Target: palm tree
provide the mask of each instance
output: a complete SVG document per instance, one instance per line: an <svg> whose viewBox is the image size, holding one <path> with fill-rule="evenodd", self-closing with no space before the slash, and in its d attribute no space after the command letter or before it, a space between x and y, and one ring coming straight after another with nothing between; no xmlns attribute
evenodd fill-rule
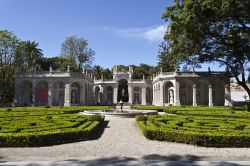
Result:
<svg viewBox="0 0 250 166"><path fill-rule="evenodd" d="M25 51L27 55L28 66L30 66L32 70L33 71L34 71L36 64L37 60L41 58L42 58L43 54L41 49L38 48L39 44L34 41L33 42L29 41L26 41L25 44Z"/></svg>
<svg viewBox="0 0 250 166"><path fill-rule="evenodd" d="M103 73L103 68L101 66L97 65L95 66L93 66L92 71L92 72L96 78L96 79L100 79Z"/></svg>

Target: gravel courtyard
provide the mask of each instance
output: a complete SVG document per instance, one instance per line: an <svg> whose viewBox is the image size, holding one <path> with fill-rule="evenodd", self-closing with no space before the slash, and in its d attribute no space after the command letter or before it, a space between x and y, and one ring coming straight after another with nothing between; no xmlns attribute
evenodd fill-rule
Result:
<svg viewBox="0 0 250 166"><path fill-rule="evenodd" d="M0 161L43 161L75 160L91 160L103 158L112 158L116 157L121 158L141 158L147 156L156 156L167 157L173 160L179 157L190 158L205 160L213 159L214 160L250 160L250 148L211 148L197 147L192 145L188 145L176 143L154 141L148 140L144 137L137 126L134 118L128 118L106 117L107 125L103 133L99 138L92 140L46 147L32 148L0 148Z"/></svg>

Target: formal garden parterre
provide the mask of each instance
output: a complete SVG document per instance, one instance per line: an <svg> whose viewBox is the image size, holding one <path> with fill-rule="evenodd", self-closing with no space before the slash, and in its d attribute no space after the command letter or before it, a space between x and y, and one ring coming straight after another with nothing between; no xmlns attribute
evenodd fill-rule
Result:
<svg viewBox="0 0 250 166"><path fill-rule="evenodd" d="M102 124L104 120L104 116L95 115L95 116L78 115L76 113L82 110L100 109L104 109L109 107L18 107L14 108L0 108L0 147L8 147L31 146L44 146L64 143L67 142L72 142L90 139L97 130Z"/></svg>
<svg viewBox="0 0 250 166"><path fill-rule="evenodd" d="M192 144L200 146L215 147L250 147L250 112L244 111L244 108L216 107L210 107L212 108L204 107L155 107L151 106L150 109L156 109L163 110L169 114L164 115L150 116L146 117L138 116L136 119L139 127L145 136L149 139L164 141L176 142L183 143ZM140 106L136 107L142 109ZM145 105L143 109L146 109Z"/></svg>

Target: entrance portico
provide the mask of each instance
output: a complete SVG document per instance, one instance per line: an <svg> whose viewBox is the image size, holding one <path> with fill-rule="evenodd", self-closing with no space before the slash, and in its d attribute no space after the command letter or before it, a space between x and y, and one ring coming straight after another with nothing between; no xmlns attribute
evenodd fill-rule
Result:
<svg viewBox="0 0 250 166"><path fill-rule="evenodd" d="M94 80L95 84L94 85L94 89L104 89L104 90L97 93L95 93L95 99L99 99L97 96L104 96L101 98L102 102L101 103L105 105L110 105L115 104L120 101L124 101L126 105L151 105L152 103L152 80L146 80L145 78L141 79L133 79L132 76L133 72L133 68L131 67L130 66L128 71L123 69L119 71L116 66L113 71L113 79L111 80L103 79L103 77L99 80ZM108 87L112 88L113 96L111 92L112 91L108 92L106 89ZM111 103L107 100L111 98L113 98L113 103ZM96 104L99 101L95 100ZM107 97L108 95L110 97L108 98Z"/></svg>

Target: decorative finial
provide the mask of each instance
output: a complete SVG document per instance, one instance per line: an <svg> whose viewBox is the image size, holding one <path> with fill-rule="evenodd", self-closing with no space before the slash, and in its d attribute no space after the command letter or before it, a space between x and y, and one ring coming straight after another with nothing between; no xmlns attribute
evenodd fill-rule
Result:
<svg viewBox="0 0 250 166"><path fill-rule="evenodd" d="M160 71L162 74L163 72L163 70L161 66Z"/></svg>
<svg viewBox="0 0 250 166"><path fill-rule="evenodd" d="M143 73L143 80L145 80L145 75Z"/></svg>
<svg viewBox="0 0 250 166"><path fill-rule="evenodd" d="M68 64L67 68L67 72L70 72L70 66Z"/></svg>

